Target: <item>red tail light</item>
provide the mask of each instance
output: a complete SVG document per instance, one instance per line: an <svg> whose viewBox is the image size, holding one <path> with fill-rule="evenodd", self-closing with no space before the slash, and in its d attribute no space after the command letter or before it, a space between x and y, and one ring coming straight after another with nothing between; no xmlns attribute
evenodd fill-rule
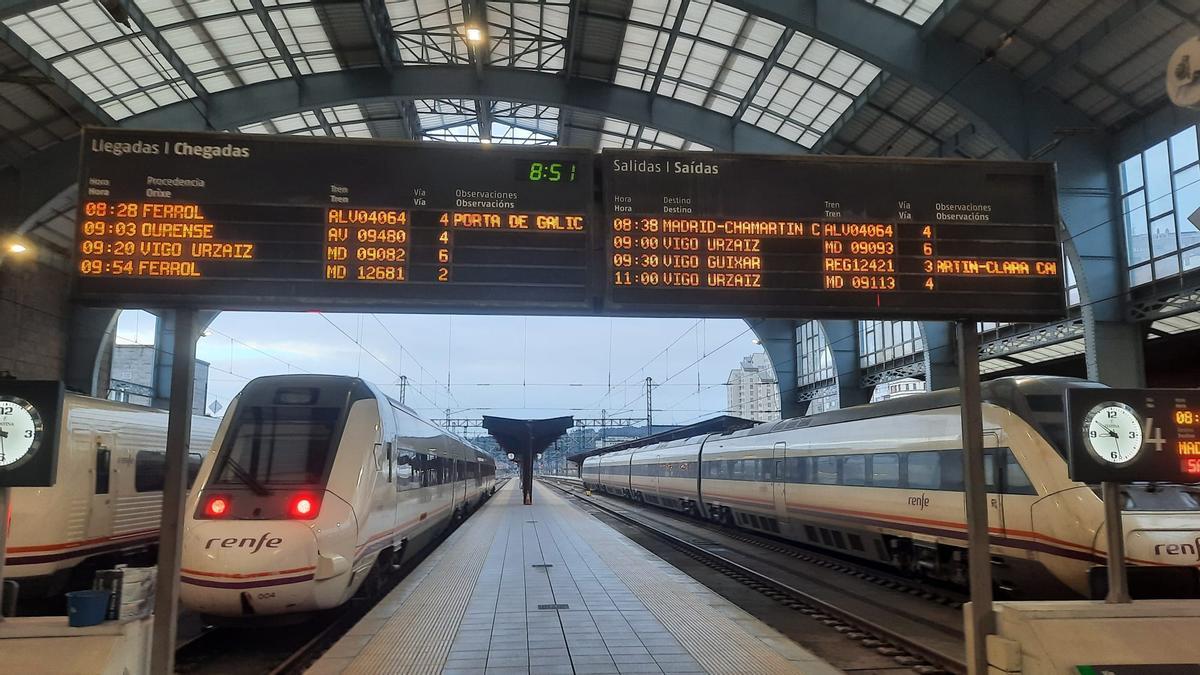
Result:
<svg viewBox="0 0 1200 675"><path fill-rule="evenodd" d="M212 518L221 518L227 516L230 510L230 501L228 497L222 496L211 496L205 504L204 509L205 516Z"/></svg>
<svg viewBox="0 0 1200 675"><path fill-rule="evenodd" d="M293 518L306 520L315 518L319 514L320 503L317 497L310 495L298 495L292 499L289 508L289 515Z"/></svg>

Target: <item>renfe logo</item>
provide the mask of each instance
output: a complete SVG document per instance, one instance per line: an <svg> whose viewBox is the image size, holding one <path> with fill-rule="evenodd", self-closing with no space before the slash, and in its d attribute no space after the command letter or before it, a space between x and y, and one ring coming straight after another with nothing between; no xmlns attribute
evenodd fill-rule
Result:
<svg viewBox="0 0 1200 675"><path fill-rule="evenodd" d="M1154 549L1155 556L1164 554L1168 555L1184 555L1195 556L1196 560L1200 560L1200 536L1192 543L1177 544L1173 543L1165 544L1155 544Z"/></svg>
<svg viewBox="0 0 1200 675"><path fill-rule="evenodd" d="M269 539L270 533L266 532L256 539L252 537L244 538L211 538L206 544L205 549L210 549L219 541L218 547L226 549L237 548L246 548L253 549L249 552L253 554L264 548L277 549L282 542L282 538L277 537L273 537Z"/></svg>

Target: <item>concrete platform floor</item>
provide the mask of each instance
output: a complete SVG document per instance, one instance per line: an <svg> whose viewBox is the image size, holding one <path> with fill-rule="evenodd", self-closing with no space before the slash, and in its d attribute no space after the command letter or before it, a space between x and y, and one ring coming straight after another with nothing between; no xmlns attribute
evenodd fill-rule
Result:
<svg viewBox="0 0 1200 675"><path fill-rule="evenodd" d="M445 675L587 675L639 673L822 674L840 672L539 483L535 486L533 506L522 506L519 488L513 480L476 513L308 671L312 675L351 673L441 673Z"/></svg>

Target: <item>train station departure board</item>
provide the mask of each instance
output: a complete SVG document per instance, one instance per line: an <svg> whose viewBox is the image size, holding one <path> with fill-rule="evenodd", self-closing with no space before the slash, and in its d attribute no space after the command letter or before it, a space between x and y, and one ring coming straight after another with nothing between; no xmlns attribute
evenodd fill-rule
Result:
<svg viewBox="0 0 1200 675"><path fill-rule="evenodd" d="M386 308L416 311L496 311L585 312L593 309L589 251L590 207L594 202L594 159L589 151L543 148L512 148L311 139L293 137L91 129L83 137L77 237L77 297L84 302L112 305L183 306L222 308Z"/></svg>
<svg viewBox="0 0 1200 675"><path fill-rule="evenodd" d="M1051 164L879 158L794 157L607 150L601 156L602 193L607 257L606 307L617 314L792 317L891 317L913 319L1047 320L1064 316L1062 259L1058 240L1054 172Z"/></svg>

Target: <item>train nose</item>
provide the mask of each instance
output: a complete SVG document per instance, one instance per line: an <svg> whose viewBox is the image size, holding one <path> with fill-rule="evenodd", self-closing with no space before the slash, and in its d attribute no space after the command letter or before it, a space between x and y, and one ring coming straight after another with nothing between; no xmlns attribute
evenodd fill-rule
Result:
<svg viewBox="0 0 1200 675"><path fill-rule="evenodd" d="M187 608L212 616L238 617L304 611L312 602L312 583L318 571L318 549L316 537L308 525L301 522L273 521L193 521L184 536L181 577L181 600Z"/></svg>
<svg viewBox="0 0 1200 675"><path fill-rule="evenodd" d="M1200 530L1190 529L1134 529L1126 535L1126 555L1135 562L1142 561L1177 566L1193 566L1200 565Z"/></svg>

